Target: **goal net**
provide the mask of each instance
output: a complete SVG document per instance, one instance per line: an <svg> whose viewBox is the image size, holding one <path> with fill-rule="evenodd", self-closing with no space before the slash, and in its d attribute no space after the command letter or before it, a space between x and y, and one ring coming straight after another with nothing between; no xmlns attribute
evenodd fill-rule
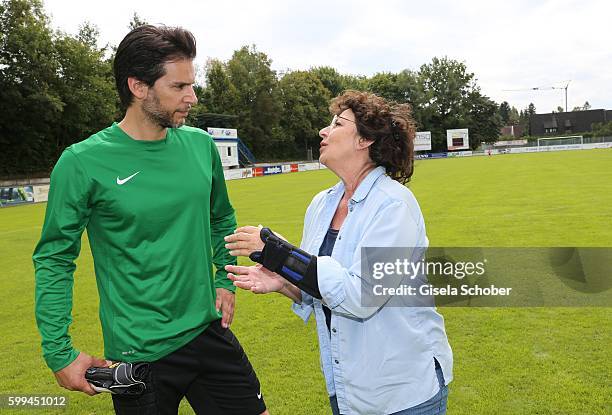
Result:
<svg viewBox="0 0 612 415"><path fill-rule="evenodd" d="M584 144L583 136L579 135L580 136L572 136L554 137L550 137L538 138L537 142L539 147L545 146L560 145Z"/></svg>

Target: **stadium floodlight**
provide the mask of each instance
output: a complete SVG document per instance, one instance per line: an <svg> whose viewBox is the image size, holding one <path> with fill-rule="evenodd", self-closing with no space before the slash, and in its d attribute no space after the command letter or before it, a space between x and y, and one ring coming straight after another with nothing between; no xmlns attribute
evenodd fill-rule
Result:
<svg viewBox="0 0 612 415"><path fill-rule="evenodd" d="M575 136L568 136L546 137L538 138L537 143L538 151L540 151L540 146L545 147L555 145L569 145L584 144L584 140L582 135Z"/></svg>

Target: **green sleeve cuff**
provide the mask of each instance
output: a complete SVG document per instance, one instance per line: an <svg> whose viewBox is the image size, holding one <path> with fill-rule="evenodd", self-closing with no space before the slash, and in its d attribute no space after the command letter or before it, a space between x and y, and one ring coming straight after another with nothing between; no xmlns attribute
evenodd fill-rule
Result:
<svg viewBox="0 0 612 415"><path fill-rule="evenodd" d="M45 355L45 360L49 368L54 372L56 372L66 367L74 361L78 356L80 352L73 348L66 351L64 351L50 355Z"/></svg>
<svg viewBox="0 0 612 415"><path fill-rule="evenodd" d="M236 290L236 286L234 286L232 281L227 278L227 272L224 270L220 270L216 272L215 284L215 288L223 288L235 293Z"/></svg>

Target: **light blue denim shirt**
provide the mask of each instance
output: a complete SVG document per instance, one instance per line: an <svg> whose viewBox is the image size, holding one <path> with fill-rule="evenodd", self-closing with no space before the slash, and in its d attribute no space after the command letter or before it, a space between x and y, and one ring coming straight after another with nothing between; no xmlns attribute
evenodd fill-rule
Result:
<svg viewBox="0 0 612 415"><path fill-rule="evenodd" d="M415 406L433 397L439 389L434 362L434 356L441 365L446 385L452 380L452 352L445 333L443 317L432 307L362 307L361 302L361 247L428 247L424 221L420 208L411 191L386 175L383 166L372 170L358 187L348 205L348 214L339 232L331 257L318 257L317 267L319 288L324 302L332 311L331 332L327 328L321 302L302 291L302 304L293 304L293 310L306 322L314 310L317 325L321 362L329 395L336 395L340 412L344 414L389 414ZM306 211L301 248L310 253L317 253L344 192L344 187L341 181L335 186L316 195Z"/></svg>

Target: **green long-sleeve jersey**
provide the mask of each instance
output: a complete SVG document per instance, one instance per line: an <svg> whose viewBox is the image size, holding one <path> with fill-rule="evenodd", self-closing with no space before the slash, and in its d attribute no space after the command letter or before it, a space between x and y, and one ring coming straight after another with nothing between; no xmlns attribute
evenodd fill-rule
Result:
<svg viewBox="0 0 612 415"><path fill-rule="evenodd" d="M165 139L154 141L132 140L116 123L85 140L66 149L54 167L42 235L33 255L36 278L36 319L42 339L43 356L52 371L60 370L76 359L78 352L73 346L68 331L71 320L74 262L80 251L82 233L86 229L93 257L100 302L100 314L106 359L125 361L154 361L187 344L221 315L215 310L216 288L235 289L222 267L236 262L224 247L224 238L236 228L235 213L229 201L218 151L210 135L200 129L184 126L177 129L168 129Z"/></svg>

